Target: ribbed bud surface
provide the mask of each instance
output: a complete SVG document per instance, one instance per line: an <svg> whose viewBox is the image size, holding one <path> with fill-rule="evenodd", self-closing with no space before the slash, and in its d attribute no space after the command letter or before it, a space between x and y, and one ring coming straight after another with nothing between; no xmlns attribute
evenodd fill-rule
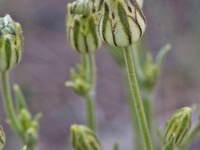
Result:
<svg viewBox="0 0 200 150"><path fill-rule="evenodd" d="M172 119L168 120L165 136L164 138L164 142L166 143L171 140L172 137L174 137L174 139L176 146L179 146L183 140L184 140L188 133L191 126L191 121L192 109L189 107L185 107L175 112L175 114L170 118Z"/></svg>
<svg viewBox="0 0 200 150"><path fill-rule="evenodd" d="M85 126L81 125L72 125L71 128L71 141L72 145L75 150L102 150L102 149L98 140L96 136L92 130Z"/></svg>
<svg viewBox="0 0 200 150"><path fill-rule="evenodd" d="M10 16L8 15L4 16L6 17L0 18L0 72L9 70L10 69L11 69L18 64L21 59L22 54L23 40L21 27L19 23L14 22Z"/></svg>
<svg viewBox="0 0 200 150"><path fill-rule="evenodd" d="M105 1L103 8L103 12L100 19L99 28L100 35L104 42L105 42L113 46L122 47L126 47L133 44L134 42L138 41L145 31L146 27L146 20L142 12L141 7L137 2L138 1L130 0L116 0L109 3Z"/></svg>
<svg viewBox="0 0 200 150"><path fill-rule="evenodd" d="M0 150L4 150L3 149L5 145L5 143L6 137L2 127L0 125Z"/></svg>
<svg viewBox="0 0 200 150"><path fill-rule="evenodd" d="M72 48L77 51L81 53L91 53L96 51L101 45L101 40L98 31L97 32L98 26L98 16L96 12L97 11L95 5L96 4L89 0L85 0L87 1L76 1L72 3L69 3L67 7L68 11L67 20L67 32L68 40Z"/></svg>

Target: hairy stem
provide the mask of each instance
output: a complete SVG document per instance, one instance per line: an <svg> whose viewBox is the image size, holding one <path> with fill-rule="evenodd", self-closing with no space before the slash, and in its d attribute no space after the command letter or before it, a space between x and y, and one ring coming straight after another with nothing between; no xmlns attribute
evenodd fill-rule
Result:
<svg viewBox="0 0 200 150"><path fill-rule="evenodd" d="M132 95L133 99L132 99L134 106L135 107L130 109L135 109L137 114L137 118L139 123L139 127L142 134L143 139L145 144L145 146L144 146L146 150L152 150L152 144L150 135L148 125L146 119L142 102L138 86L138 84L136 76L134 63L131 49L128 47L129 48L124 48L123 52L124 54L125 62L127 70L127 72L129 80L130 88Z"/></svg>
<svg viewBox="0 0 200 150"><path fill-rule="evenodd" d="M96 91L96 65L95 58L94 54L86 54L86 55L85 59L86 63L83 63L86 67L87 68L86 75L88 79L87 79L91 85L91 89L87 95L85 96L86 102L87 118L88 126L94 131L96 131L97 126L96 115L96 109L95 105L96 105L95 99Z"/></svg>

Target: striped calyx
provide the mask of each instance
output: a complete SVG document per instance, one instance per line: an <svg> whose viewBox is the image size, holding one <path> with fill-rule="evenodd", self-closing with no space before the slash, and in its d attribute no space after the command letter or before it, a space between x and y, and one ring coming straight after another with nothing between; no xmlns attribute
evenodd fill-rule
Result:
<svg viewBox="0 0 200 150"><path fill-rule="evenodd" d="M100 35L104 42L105 42L113 46L120 47L126 47L133 44L134 42L138 41L145 31L146 27L146 20L141 9L140 5L134 0L112 0L114 1L110 2L105 1L104 4L102 13L99 24L99 29Z"/></svg>
<svg viewBox="0 0 200 150"><path fill-rule="evenodd" d="M92 130L87 127L83 125L72 125L71 128L71 141L72 145L75 150L102 150L102 149L98 140L95 134Z"/></svg>
<svg viewBox="0 0 200 150"><path fill-rule="evenodd" d="M68 40L72 48L77 51L81 53L91 53L96 51L101 45L101 40L98 31L97 32L98 26L98 19L99 17L96 10L95 3L89 0L84 0L86 1L76 1L72 3L69 3L67 7L68 11L67 20L66 27L67 25L67 32Z"/></svg>
<svg viewBox="0 0 200 150"><path fill-rule="evenodd" d="M2 127L0 125L0 150L4 150L3 149L5 145L5 143L6 137Z"/></svg>
<svg viewBox="0 0 200 150"><path fill-rule="evenodd" d="M168 120L165 135L164 140L164 144L167 144L170 140L171 142L171 138L174 138L174 144L177 146L179 146L181 143L186 137L190 129L191 125L191 121L192 109L189 107L184 107L175 112L175 114Z"/></svg>
<svg viewBox="0 0 200 150"><path fill-rule="evenodd" d="M6 17L0 18L0 72L9 70L10 69L11 69L19 63L21 59L22 53L23 43L23 39L21 27L19 23L13 21L11 17L8 15L4 16Z"/></svg>
<svg viewBox="0 0 200 150"><path fill-rule="evenodd" d="M141 9L143 6L144 0L136 0L136 1L140 7Z"/></svg>

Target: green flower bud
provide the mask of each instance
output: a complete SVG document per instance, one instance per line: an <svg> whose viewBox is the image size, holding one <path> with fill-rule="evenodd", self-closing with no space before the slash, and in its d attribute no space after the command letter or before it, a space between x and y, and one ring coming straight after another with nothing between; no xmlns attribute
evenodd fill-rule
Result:
<svg viewBox="0 0 200 150"><path fill-rule="evenodd" d="M22 126L24 131L26 131L29 127L32 121L32 118L30 113L27 109L23 108L19 111L18 117L19 121L20 122Z"/></svg>
<svg viewBox="0 0 200 150"><path fill-rule="evenodd" d="M67 26L67 30L68 40L72 48L77 51L81 53L91 53L96 51L101 45L101 40L100 38L97 30L98 26L98 16L96 12L95 7L93 2L89 0L85 0L87 1L76 1L72 3L68 4L67 9L68 7Z"/></svg>
<svg viewBox="0 0 200 150"><path fill-rule="evenodd" d="M146 20L139 5L138 5L137 1L125 0L116 0L110 3L105 2L104 5L103 13L100 19L99 25L99 29L100 35L104 42L108 43L110 45L118 47L126 47L133 44L134 42L138 41L145 31L146 27Z"/></svg>
<svg viewBox="0 0 200 150"><path fill-rule="evenodd" d="M92 130L85 126L81 125L72 125L71 128L71 141L72 145L75 150L102 150L102 149L98 140L95 134Z"/></svg>
<svg viewBox="0 0 200 150"><path fill-rule="evenodd" d="M39 131L35 130L35 128L31 126L31 127L28 128L25 134L25 142L27 145L27 146L31 147L37 143L38 139L38 132Z"/></svg>
<svg viewBox="0 0 200 150"><path fill-rule="evenodd" d="M4 150L3 149L5 145L5 143L6 137L2 127L0 125L0 150Z"/></svg>
<svg viewBox="0 0 200 150"><path fill-rule="evenodd" d="M79 95L82 96L86 95L90 90L91 88L90 84L83 80L79 78L77 78L74 82L68 81L70 82L66 82L66 86L69 87L71 87L74 91L75 92Z"/></svg>
<svg viewBox="0 0 200 150"><path fill-rule="evenodd" d="M177 146L179 146L181 143L186 137L190 129L191 125L191 121L192 109L189 107L185 107L181 109L180 108L177 112L176 110L175 114L168 120L165 135L164 140L164 144L169 143L170 140L171 142L171 138L174 137L174 144Z"/></svg>
<svg viewBox="0 0 200 150"><path fill-rule="evenodd" d="M22 54L23 40L21 27L19 23L14 22L10 16L8 15L4 16L6 17L0 18L0 72L9 70L10 69L11 69L19 63L21 59Z"/></svg>
<svg viewBox="0 0 200 150"><path fill-rule="evenodd" d="M20 88L17 84L14 84L13 88L15 96L17 111L18 114L22 108L23 109L26 108L27 110L27 104L26 104L24 96Z"/></svg>
<svg viewBox="0 0 200 150"><path fill-rule="evenodd" d="M24 138L25 144L27 145L27 149L31 148L29 147L34 147L36 144L38 140L39 136L39 121L42 116L40 113L36 115L32 120L28 122L29 124L28 128L25 128L27 129L23 132L25 133Z"/></svg>

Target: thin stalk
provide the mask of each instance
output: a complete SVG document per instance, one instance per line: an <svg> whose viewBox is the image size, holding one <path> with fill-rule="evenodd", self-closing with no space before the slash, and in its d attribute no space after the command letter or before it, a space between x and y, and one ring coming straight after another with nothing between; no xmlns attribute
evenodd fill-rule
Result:
<svg viewBox="0 0 200 150"><path fill-rule="evenodd" d="M15 113L12 99L10 89L9 79L8 72L1 72L2 87L3 99L4 103L4 107L6 111L8 118L10 124L14 131L22 138L23 138L23 133L22 128L17 118L16 113Z"/></svg>
<svg viewBox="0 0 200 150"><path fill-rule="evenodd" d="M146 119L142 102L138 86L138 84L136 76L134 63L131 49L128 47L129 48L124 48L123 53L124 53L124 57L127 70L127 72L129 80L130 88L132 95L133 99L132 100L135 107L130 109L135 109L136 111L139 124L140 130L142 134L145 145L146 146L144 146L146 150L152 150L152 144L150 135L148 125Z"/></svg>
<svg viewBox="0 0 200 150"><path fill-rule="evenodd" d="M95 58L94 54L87 54L86 58L87 66L87 74L86 74L91 85L91 89L87 95L85 96L86 102L87 118L88 126L94 131L96 131L97 127L96 114L96 106L95 108L96 104L95 96L96 94L96 65Z"/></svg>
<svg viewBox="0 0 200 150"><path fill-rule="evenodd" d="M96 131L96 121L95 106L95 100L94 96L88 94L85 99L86 99L86 105L87 113L87 117L88 127L92 129L94 131Z"/></svg>
<svg viewBox="0 0 200 150"><path fill-rule="evenodd" d="M128 81L128 77L127 74L125 75L124 76L126 82L126 86L128 98L127 97L128 102L129 112L131 121L132 129L134 137L134 142L133 140L134 146L134 150L139 150L143 149L142 140L142 138L140 130L137 129L139 129L139 125L136 113L136 110L135 109L131 109L135 107L132 98L133 100L132 94L130 90L130 86ZM125 69L123 72L125 73Z"/></svg>

